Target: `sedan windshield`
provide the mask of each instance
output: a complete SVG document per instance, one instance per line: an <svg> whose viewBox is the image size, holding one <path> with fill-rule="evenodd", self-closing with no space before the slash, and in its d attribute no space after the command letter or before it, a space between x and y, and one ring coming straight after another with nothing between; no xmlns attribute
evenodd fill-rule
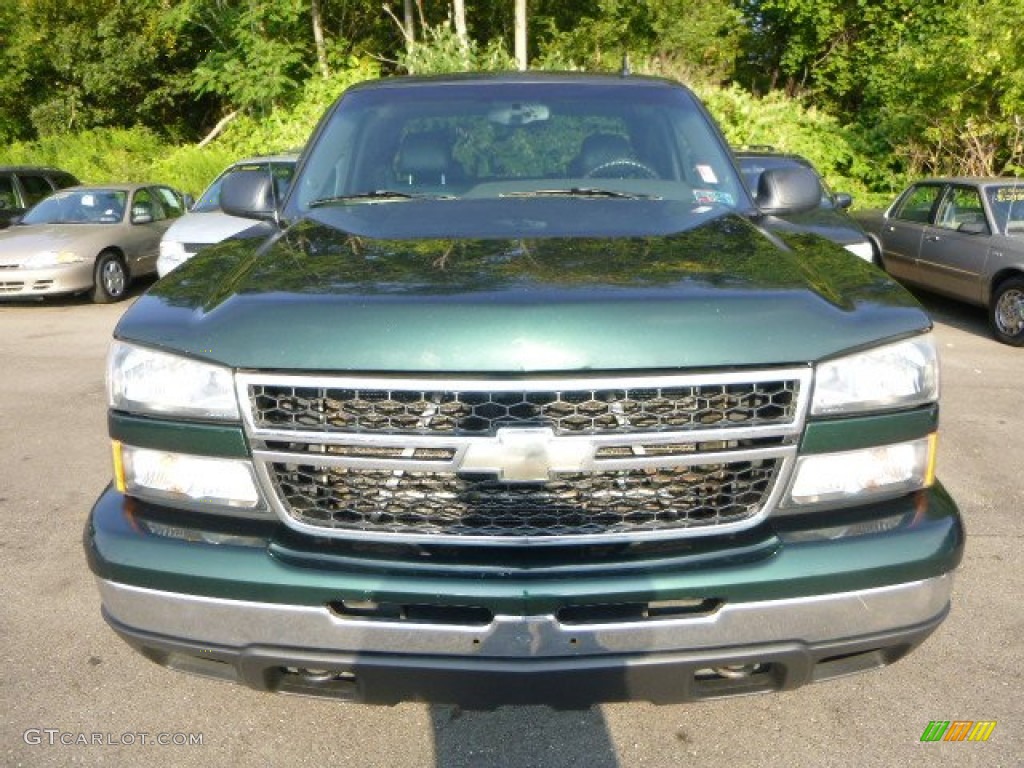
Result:
<svg viewBox="0 0 1024 768"><path fill-rule="evenodd" d="M123 221L127 192L120 190L91 189L56 193L42 201L24 215L21 221L23 225L89 223L115 224Z"/></svg>
<svg viewBox="0 0 1024 768"><path fill-rule="evenodd" d="M370 206L417 206L428 200L460 208L460 201L503 201L510 207L523 200L574 200L573 217L582 233L589 230L588 215L601 216L604 207L587 204L597 199L625 205L661 200L697 214L750 206L749 200L714 128L686 89L664 86L641 87L636 83L499 82L495 81L365 89L348 93L323 128L289 202L289 215L331 219L332 211ZM456 228L472 230L475 222L463 220Z"/></svg>

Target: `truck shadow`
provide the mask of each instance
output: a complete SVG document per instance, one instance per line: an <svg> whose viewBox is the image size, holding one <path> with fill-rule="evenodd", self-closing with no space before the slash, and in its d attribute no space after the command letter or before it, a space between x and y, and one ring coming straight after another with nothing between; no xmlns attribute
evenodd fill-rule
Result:
<svg viewBox="0 0 1024 768"><path fill-rule="evenodd" d="M597 708L575 711L558 711L542 706L505 707L492 711L464 711L456 707L431 706L430 713L434 739L435 765L439 768L488 768L494 766L585 766L589 768L619 768L614 745L603 716Z"/></svg>
<svg viewBox="0 0 1024 768"><path fill-rule="evenodd" d="M909 289L934 320L968 333L987 338L993 338L988 321L988 314L985 308L958 301L914 287Z"/></svg>

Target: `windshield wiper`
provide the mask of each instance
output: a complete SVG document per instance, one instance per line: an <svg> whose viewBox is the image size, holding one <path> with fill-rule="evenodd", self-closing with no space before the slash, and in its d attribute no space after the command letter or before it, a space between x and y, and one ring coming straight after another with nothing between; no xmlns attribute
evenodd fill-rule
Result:
<svg viewBox="0 0 1024 768"><path fill-rule="evenodd" d="M501 193L499 197L504 198L527 197L562 196L595 197L629 199L650 199L661 200L661 196L643 193L635 193L588 187L573 187L564 189L545 189L528 191Z"/></svg>
<svg viewBox="0 0 1024 768"><path fill-rule="evenodd" d="M315 200L308 204L312 208L355 201L375 200L384 202L393 201L427 199L434 200L449 200L455 197L451 195L434 195L422 193L412 193L393 190L380 189L359 193L326 197Z"/></svg>

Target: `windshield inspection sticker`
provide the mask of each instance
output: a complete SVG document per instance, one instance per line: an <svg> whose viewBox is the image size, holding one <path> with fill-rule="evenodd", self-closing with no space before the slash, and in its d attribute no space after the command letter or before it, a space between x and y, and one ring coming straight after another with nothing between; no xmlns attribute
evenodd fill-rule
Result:
<svg viewBox="0 0 1024 768"><path fill-rule="evenodd" d="M704 164L696 164L696 169L704 182L710 184L717 184L718 182L717 176L711 166Z"/></svg>
<svg viewBox="0 0 1024 768"><path fill-rule="evenodd" d="M712 204L717 203L731 206L734 205L734 199L732 195L728 193L715 190L699 189L695 189L693 193L695 201L700 204Z"/></svg>

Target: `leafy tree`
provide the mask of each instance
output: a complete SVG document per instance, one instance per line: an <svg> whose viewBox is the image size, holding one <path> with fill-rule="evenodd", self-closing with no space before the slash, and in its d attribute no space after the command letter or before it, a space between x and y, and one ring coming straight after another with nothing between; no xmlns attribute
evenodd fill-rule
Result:
<svg viewBox="0 0 1024 768"><path fill-rule="evenodd" d="M572 4L572 13L555 12L548 6L532 24L541 27L538 36L546 51L541 60L569 61L586 68L613 70L618 68L626 52L635 60L650 58L673 62L677 72L682 65L696 79L718 81L729 79L746 34L741 25L741 16L730 0L706 0L702 2L671 0L590 0Z"/></svg>
<svg viewBox="0 0 1024 768"><path fill-rule="evenodd" d="M310 73L306 61L313 43L304 34L307 9L302 0L255 0L240 2L213 0L187 0L163 16L163 26L178 37L196 33L208 43L209 50L193 71L192 90L198 94L214 94L234 108L268 111L272 106L282 104Z"/></svg>

